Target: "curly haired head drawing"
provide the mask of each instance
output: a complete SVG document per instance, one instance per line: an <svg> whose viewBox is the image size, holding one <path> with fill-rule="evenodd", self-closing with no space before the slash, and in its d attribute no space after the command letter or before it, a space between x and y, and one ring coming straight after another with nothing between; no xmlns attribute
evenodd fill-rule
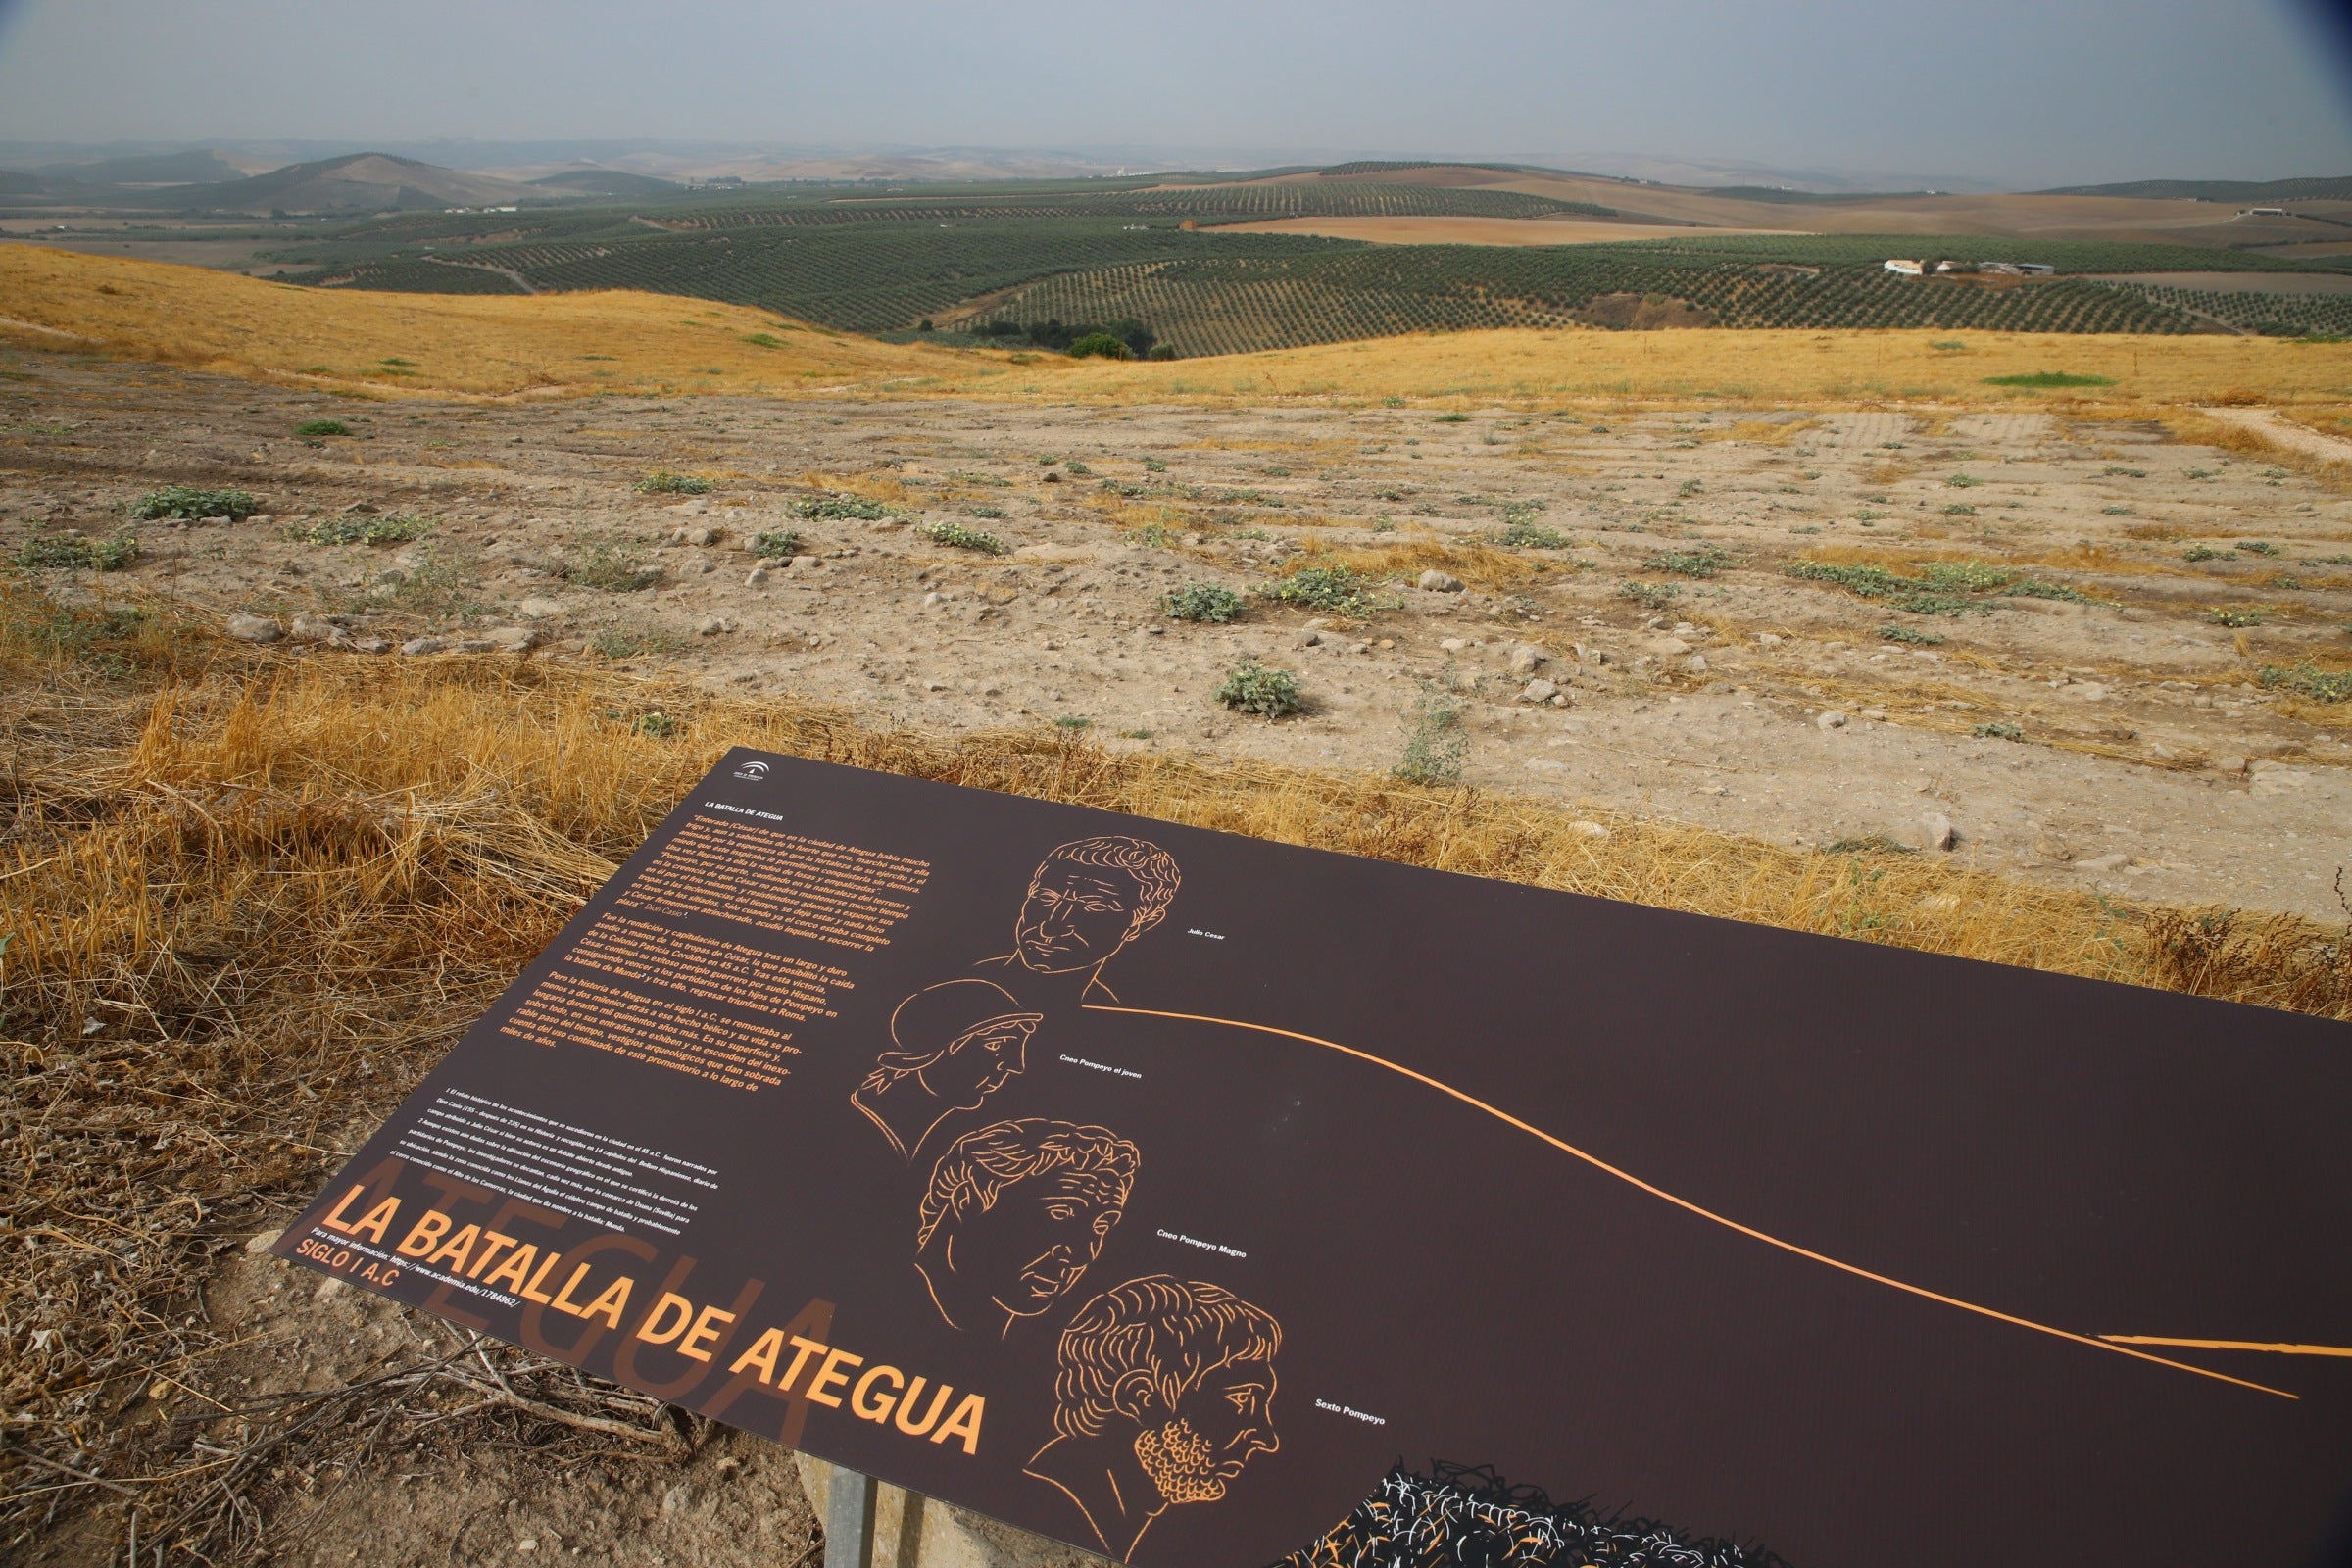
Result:
<svg viewBox="0 0 2352 1568"><path fill-rule="evenodd" d="M1216 1285L1158 1275L1129 1281L1090 1299L1063 1330L1057 1348L1055 1436L1032 1457L1025 1472L1057 1487L1075 1503L1110 1554L1128 1558L1152 1520L1170 1505L1217 1501L1253 1456L1279 1449L1272 1413L1282 1328L1270 1314Z"/></svg>
<svg viewBox="0 0 2352 1568"><path fill-rule="evenodd" d="M1038 973L1064 973L1098 967L1127 943L1160 923L1181 883L1178 865L1165 850L1145 840L1124 836L1100 836L1064 844L1052 851L1035 870L1016 920L1014 956L1022 967Z"/></svg>
<svg viewBox="0 0 2352 1568"><path fill-rule="evenodd" d="M1142 1157L1136 1147L1103 1128L1041 1119L997 1122L965 1134L949 1147L934 1167L919 1209L916 1263L942 1315L953 1327L1008 1330L1015 1319L1043 1313L1078 1284L1123 1213Z"/></svg>

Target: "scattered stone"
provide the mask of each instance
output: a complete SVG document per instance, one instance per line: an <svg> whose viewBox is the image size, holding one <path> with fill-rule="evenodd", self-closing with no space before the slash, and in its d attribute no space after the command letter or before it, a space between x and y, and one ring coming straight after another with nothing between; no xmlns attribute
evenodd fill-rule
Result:
<svg viewBox="0 0 2352 1568"><path fill-rule="evenodd" d="M2214 763L2216 770L2226 775L2235 776L2245 774L2248 764L2248 760L2245 756L2236 754L2226 754L2216 758Z"/></svg>
<svg viewBox="0 0 2352 1568"><path fill-rule="evenodd" d="M237 640L264 645L277 642L283 634L278 623L272 618L239 612L229 615L224 625L226 635Z"/></svg>
<svg viewBox="0 0 2352 1568"><path fill-rule="evenodd" d="M1320 646L1323 640L1322 630L1309 626L1300 630L1295 637L1295 646L1302 649Z"/></svg>
<svg viewBox="0 0 2352 1568"><path fill-rule="evenodd" d="M1704 655L1693 653L1684 662L1685 669L1690 674L1704 674L1710 669Z"/></svg>
<svg viewBox="0 0 2352 1568"><path fill-rule="evenodd" d="M725 538L725 529L715 525L701 525L682 530L682 541L690 546L707 547L720 543Z"/></svg>
<svg viewBox="0 0 2352 1568"><path fill-rule="evenodd" d="M484 633L484 639L496 650L520 653L536 648L543 640L543 633L538 627L514 625L490 629Z"/></svg>
<svg viewBox="0 0 2352 1568"><path fill-rule="evenodd" d="M1679 637L1673 636L1662 636L1649 640L1644 646L1648 652L1659 657L1671 657L1687 655L1692 652L1691 644Z"/></svg>
<svg viewBox="0 0 2352 1568"><path fill-rule="evenodd" d="M1418 587L1425 591L1449 594L1463 592L1465 587L1461 580L1446 572L1432 568L1424 571L1418 579Z"/></svg>
<svg viewBox="0 0 2352 1568"><path fill-rule="evenodd" d="M1815 720L1818 727L1826 732L1840 729L1848 723L1847 714L1840 711L1829 710L1818 715Z"/></svg>
<svg viewBox="0 0 2352 1568"><path fill-rule="evenodd" d="M1610 830L1602 824L1588 820L1579 820L1569 823L1567 830L1570 834L1592 839L1604 839L1610 836Z"/></svg>
<svg viewBox="0 0 2352 1568"><path fill-rule="evenodd" d="M1473 645L1467 640L1460 638L1447 638L1441 641L1440 646L1443 651L1448 654L1455 654L1465 651Z"/></svg>
<svg viewBox="0 0 2352 1568"><path fill-rule="evenodd" d="M286 631L287 640L299 644L314 644L331 642L339 637L341 628L328 619L304 611L296 614Z"/></svg>
<svg viewBox="0 0 2352 1568"><path fill-rule="evenodd" d="M1887 712L1882 708L1872 707L1860 710L1860 716L1869 720L1881 722L1887 721Z"/></svg>
<svg viewBox="0 0 2352 1568"><path fill-rule="evenodd" d="M693 515L707 514L710 509L708 501L700 497L668 506L664 509L672 513Z"/></svg>
<svg viewBox="0 0 2352 1568"><path fill-rule="evenodd" d="M1558 686L1550 680L1539 678L1529 682L1519 694L1519 701L1530 703L1544 704L1549 703L1560 694Z"/></svg>
<svg viewBox="0 0 2352 1568"><path fill-rule="evenodd" d="M266 1253L283 1235L282 1229L271 1229L260 1233L250 1238L244 1247L249 1255Z"/></svg>
<svg viewBox="0 0 2352 1568"><path fill-rule="evenodd" d="M662 1497L661 1507L662 1514L671 1515L683 1512L692 1504L692 1491L684 1482L668 1488Z"/></svg>
<svg viewBox="0 0 2352 1568"><path fill-rule="evenodd" d="M1959 839L1958 830L1945 814L1931 811L1922 816L1921 827L1926 847L1938 851L1951 851Z"/></svg>
<svg viewBox="0 0 2352 1568"><path fill-rule="evenodd" d="M447 639L429 636L421 636L403 643L400 647L401 654L408 657L420 657L439 654L447 651L449 644Z"/></svg>
<svg viewBox="0 0 2352 1568"><path fill-rule="evenodd" d="M928 679L923 683L926 691L933 692L945 692L948 688L947 682L936 679Z"/></svg>
<svg viewBox="0 0 2352 1568"><path fill-rule="evenodd" d="M2128 855L2120 852L2074 861L2075 869L2099 873L2126 868L2129 860Z"/></svg>
<svg viewBox="0 0 2352 1568"><path fill-rule="evenodd" d="M487 638L461 638L450 643L446 651L459 654L479 654L499 651L499 644Z"/></svg>
<svg viewBox="0 0 2352 1568"><path fill-rule="evenodd" d="M1509 657L1509 667L1512 673L1523 676L1532 676L1551 660L1547 651L1534 645L1522 643L1513 647Z"/></svg>
<svg viewBox="0 0 2352 1568"><path fill-rule="evenodd" d="M746 585L755 588L763 586L770 580L772 573L768 566L762 564L754 567L746 576Z"/></svg>
<svg viewBox="0 0 2352 1568"><path fill-rule="evenodd" d="M731 632L734 628L732 622L722 617L714 616L706 616L695 621L693 629L698 636L711 636L727 632Z"/></svg>
<svg viewBox="0 0 2352 1568"><path fill-rule="evenodd" d="M368 655L382 655L391 651L393 645L387 638L371 637L348 639L336 645L357 653Z"/></svg>
<svg viewBox="0 0 2352 1568"><path fill-rule="evenodd" d="M1774 649L1782 646L1784 640L1780 635L1768 632L1758 634L1757 641L1760 647L1767 650Z"/></svg>
<svg viewBox="0 0 2352 1568"><path fill-rule="evenodd" d="M828 569L827 564L823 558L812 555L797 555L790 559L789 569L795 573L811 572L820 572Z"/></svg>

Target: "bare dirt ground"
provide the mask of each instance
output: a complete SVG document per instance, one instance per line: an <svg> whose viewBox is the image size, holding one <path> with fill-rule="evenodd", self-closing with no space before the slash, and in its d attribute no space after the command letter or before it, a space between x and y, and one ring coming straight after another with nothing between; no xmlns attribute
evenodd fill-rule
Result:
<svg viewBox="0 0 2352 1568"><path fill-rule="evenodd" d="M1459 706L1469 737L1466 781L1811 845L1880 835L1920 846L1931 812L1956 824L1956 853L1987 868L2068 884L2339 917L2333 874L2352 858L2352 713L2263 685L2261 670L2344 663L2352 615L2352 500L2284 466L2172 441L2154 425L2067 423L2040 414L1442 417L1422 411L1100 410L689 399L500 408L332 400L177 373L20 355L0 387L0 538L65 528L117 532L125 503L167 482L244 485L267 511L241 523L145 524L137 566L82 581L82 592L172 594L217 614L354 616L344 642L528 628L547 658L616 658L754 690L796 691L929 730L1065 722L1128 744L1375 770L1395 764L1424 692ZM2096 602L1980 594L1962 615L1916 615L1785 571L1799 557L1914 568L1925 558L1995 562ZM1170 620L1159 597L1192 581L1246 591L1312 559L1399 571L1367 620L1264 603L1226 627ZM1001 536L1004 557L938 545L898 519L801 520L790 508L833 485ZM1309 710L1278 724L1232 714L1211 694L1246 656L1296 671ZM290 533L356 511L434 518L423 539L382 548L299 542ZM1501 502L1529 503L1571 549L1496 551ZM684 501L632 488L658 467L710 475L717 488ZM797 529L799 562L759 571L758 533ZM584 585L630 561L660 577L636 592ZM306 447L291 426L325 415L358 432ZM1468 579L1462 593L1414 587L1425 564ZM1677 575L1675 557L1722 554L1715 576ZM1649 606L1626 595L1628 580L1670 591Z"/></svg>
<svg viewBox="0 0 2352 1568"><path fill-rule="evenodd" d="M2056 885L2342 917L2333 879L2352 857L2352 710L2263 684L2261 671L2352 662L2352 498L2296 468L2173 440L2156 424L2076 422L2040 413L1616 414L1058 407L676 398L499 405L339 399L139 366L16 353L0 357L0 545L136 531L141 554L124 572L42 571L59 596L180 602L219 623L304 639L316 659L393 661L524 643L516 658L609 661L749 692L800 693L930 732L1065 722L1121 745L1385 772L1433 707L1458 715L1467 783L1801 844L1881 838ZM428 1446L276 1476L285 1563L808 1564L814 1529L789 1454L716 1428L686 1453L553 1457L527 1444ZM258 1396L340 1387L391 1359L461 1349L445 1329L256 1253L230 1253L202 1308L234 1343L201 1369L131 1394L122 1420L166 1422L209 1388ZM1194 582L1249 593L1303 564L1351 564L1377 578L1368 615L1317 614L1255 597L1230 626L1169 619L1160 596ZM1990 563L2074 599L1942 591L1948 613L1916 613L1787 570L1800 561L1923 572L1928 561ZM243 487L264 509L244 521L126 522L125 505L168 484ZM1211 693L1245 657L1296 672L1308 710L1276 723L1233 714ZM42 1563L117 1561L122 1543L66 1530L31 1546ZM419 536L378 546L312 540L412 514ZM1000 537L1005 555L949 547L917 531L948 520ZM871 499L903 516L802 518L797 502ZM635 488L655 469L705 475L714 487L688 499ZM353 435L300 439L296 423L339 418ZM1503 547L1506 516L1557 539ZM1417 586L1429 566L1467 581L1458 591Z"/></svg>

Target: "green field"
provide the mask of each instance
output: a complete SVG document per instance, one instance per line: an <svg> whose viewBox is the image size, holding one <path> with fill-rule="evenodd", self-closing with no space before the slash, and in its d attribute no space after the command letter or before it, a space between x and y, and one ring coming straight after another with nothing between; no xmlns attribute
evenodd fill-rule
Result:
<svg viewBox="0 0 2352 1568"><path fill-rule="evenodd" d="M2046 263L2062 274L2298 270L2265 254L2137 241L2032 241L1981 236L1737 234L1699 230L1665 238L1565 246L1383 245L1304 235L1224 232L1225 224L1282 217L1452 216L1517 220L1606 217L1609 209L1504 191L1373 180L1261 184L1168 181L1033 181L916 187L780 187L502 214L402 214L345 225L271 258L303 267L291 280L318 286L465 294L632 288L753 306L840 329L879 335L981 326L1139 320L1188 358L1421 331L1504 326L1916 327L1947 330L2165 333L2236 328L2334 333L2352 325L2352 303L2344 296L2260 296L2260 312L2166 288L2057 277L2007 284L1896 276L1880 266L1887 256Z"/></svg>

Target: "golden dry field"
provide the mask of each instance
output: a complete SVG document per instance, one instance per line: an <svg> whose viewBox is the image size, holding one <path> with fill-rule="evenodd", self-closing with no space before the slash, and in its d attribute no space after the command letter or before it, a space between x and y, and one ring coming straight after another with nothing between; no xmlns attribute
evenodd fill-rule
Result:
<svg viewBox="0 0 2352 1568"><path fill-rule="evenodd" d="M1416 405L1815 407L1926 403L2075 411L2218 402L2286 406L2339 403L2352 393L2352 347L2258 337L2163 337L1872 331L1500 331L1420 335L1175 363L1074 361L1055 355L889 345L709 301L622 292L499 298L313 290L201 269L0 245L0 337L21 347L80 350L321 389L508 398L634 393L726 393L773 396L967 397L1095 404L1370 403L1396 396ZM2109 385L2056 390L1996 387L1989 380L2047 371L2102 377Z"/></svg>

